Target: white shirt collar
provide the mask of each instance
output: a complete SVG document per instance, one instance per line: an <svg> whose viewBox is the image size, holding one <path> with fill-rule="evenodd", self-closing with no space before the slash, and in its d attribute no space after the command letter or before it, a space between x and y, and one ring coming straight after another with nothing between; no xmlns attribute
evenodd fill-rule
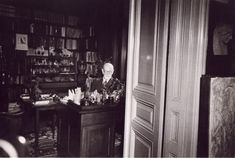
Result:
<svg viewBox="0 0 235 158"><path fill-rule="evenodd" d="M103 78L103 84L106 80L106 82L110 82L108 81L112 78Z"/></svg>

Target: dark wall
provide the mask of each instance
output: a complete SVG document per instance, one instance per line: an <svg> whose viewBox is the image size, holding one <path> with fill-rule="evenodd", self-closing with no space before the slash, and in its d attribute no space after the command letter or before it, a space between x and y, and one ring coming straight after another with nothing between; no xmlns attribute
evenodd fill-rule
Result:
<svg viewBox="0 0 235 158"><path fill-rule="evenodd" d="M235 2L232 0L228 3L223 3L215 1L210 1L209 16L209 20L208 41L207 57L206 68L206 74L215 75L219 75L223 76L234 75L235 73L235 37L234 35L235 29L234 25L235 21ZM226 55L215 55L213 49L213 34L215 27L222 24L227 24L232 25L234 31L233 32L233 39L229 41L228 45L228 54Z"/></svg>
<svg viewBox="0 0 235 158"><path fill-rule="evenodd" d="M122 79L126 77L124 77L120 74L125 74L122 69L126 70L126 64L122 64L125 63L121 57L122 55L126 56L125 51L122 50L127 50L127 46L128 24L128 9L129 1L127 0L109 0L109 2L99 8L103 11L98 11L98 14L99 12L101 18L96 18L95 22L96 24L96 28L98 29L97 33L99 50L102 55L103 59L112 62L115 68L115 76Z"/></svg>

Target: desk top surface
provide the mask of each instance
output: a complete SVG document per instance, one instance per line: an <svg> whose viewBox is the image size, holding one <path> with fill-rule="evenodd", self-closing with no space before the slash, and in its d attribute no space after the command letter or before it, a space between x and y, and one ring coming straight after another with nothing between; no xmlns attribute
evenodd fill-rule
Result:
<svg viewBox="0 0 235 158"><path fill-rule="evenodd" d="M115 108L119 105L117 103L113 103L101 104L93 104L85 106L78 105L71 101L70 100L67 104L67 106L71 108L72 109L80 111L87 111L96 110L100 110L110 108Z"/></svg>
<svg viewBox="0 0 235 158"><path fill-rule="evenodd" d="M51 100L47 100L37 101L35 102L30 99L24 99L22 98L20 99L21 101L24 105L25 106L30 106L31 108L45 110L43 109L47 110L52 109L56 109L57 107L61 107L61 103L59 102L58 102Z"/></svg>
<svg viewBox="0 0 235 158"><path fill-rule="evenodd" d="M119 106L119 104L117 103L99 104L94 104L86 106L83 106L75 104L73 101L68 101L68 103L63 103L59 101L50 100L46 100L38 101L34 102L33 100L26 98L28 99L25 99L21 98L21 101L24 105L29 106L35 109L39 110L43 110L58 109L62 108L69 107L69 109L72 109L81 112L96 111L113 109Z"/></svg>

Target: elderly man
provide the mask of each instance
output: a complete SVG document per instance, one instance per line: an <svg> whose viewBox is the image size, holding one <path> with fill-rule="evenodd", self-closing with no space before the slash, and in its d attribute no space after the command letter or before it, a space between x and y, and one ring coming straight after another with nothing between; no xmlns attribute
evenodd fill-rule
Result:
<svg viewBox="0 0 235 158"><path fill-rule="evenodd" d="M110 63L105 63L103 66L102 70L103 78L99 78L94 80L91 84L91 86L90 91L92 92L96 90L100 93L104 92L103 91L104 89L107 93L111 93L115 90L117 90L121 88L121 86L120 82L117 78L113 78L114 68L112 64Z"/></svg>

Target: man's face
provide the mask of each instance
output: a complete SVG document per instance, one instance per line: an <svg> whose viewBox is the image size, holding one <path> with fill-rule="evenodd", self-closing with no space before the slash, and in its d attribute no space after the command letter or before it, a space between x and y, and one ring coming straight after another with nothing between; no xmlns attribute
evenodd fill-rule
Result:
<svg viewBox="0 0 235 158"><path fill-rule="evenodd" d="M112 77L114 71L112 66L108 64L106 66L105 64L102 70L103 76L105 79L108 79Z"/></svg>

